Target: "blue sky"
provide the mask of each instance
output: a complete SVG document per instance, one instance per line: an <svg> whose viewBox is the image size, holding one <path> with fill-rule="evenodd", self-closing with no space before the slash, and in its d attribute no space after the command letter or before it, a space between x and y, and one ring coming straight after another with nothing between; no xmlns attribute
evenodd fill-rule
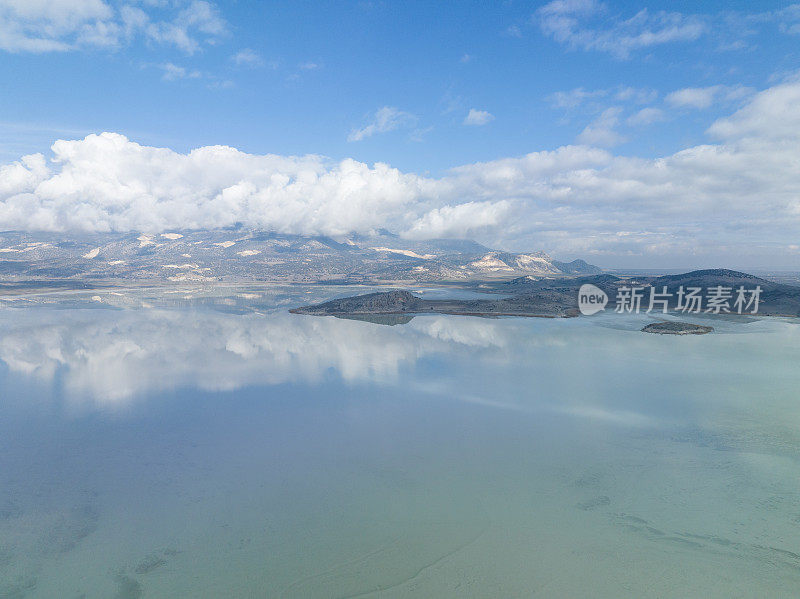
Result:
<svg viewBox="0 0 800 599"><path fill-rule="evenodd" d="M56 140L80 141L88 135L109 131L143 147L168 149L181 155L202 146L229 145L245 155L324 156L324 161L279 172L293 182L304 167L317 173L341 174L340 161L350 158L367 166L367 177L380 178L371 166L386 162L408 181L378 194L405 189L405 200L355 199L358 210L379 211L382 221L354 216L353 231L385 225L407 235L467 235L511 249L544 249L566 257L583 256L608 265L699 264L722 262L739 239L747 245L743 265L792 266L800 254L795 254L798 208L786 191L800 186L792 175L776 189L743 182L753 201L772 200L750 215L745 197L731 198L732 190L675 190L683 211L669 208L651 192L628 192L638 185L663 190L649 175L627 173L633 161L648 161L652 171L664 157L683 164L680 153L715 144L746 162L746 151L761 157L770 152L715 124L728 119L761 105L768 114L749 115L752 123L775 117L799 137L791 105L800 65L800 5L777 2L685 2L657 3L560 0L553 2L207 2L195 0L0 0L0 163L22 165L15 176L28 182L1 195L0 226L21 228L74 228L80 224L62 214L34 215L22 193L52 201L52 178L67 169L92 168L74 158L94 140L60 154L49 149ZM347 225L303 227L303 214L271 218L254 214L257 209L280 215L297 202L265 189L263 182L252 182L261 202L245 199L230 205L230 220L300 232L341 233ZM85 201L86 229L164 228L175 225L167 215L160 222L96 217L117 200L97 197L98 186L59 195L64 213ZM220 168L221 178L180 198L130 195L130 202L205 202L248 178L212 161L206 168ZM591 190L556 181L565 177L580 178L588 168L603 181L597 195L607 199L593 202ZM344 203L342 188L321 187L304 193ZM783 210L777 221L752 230L753 214ZM47 172L19 162L21 156L43 154ZM542 152L535 168L502 162ZM730 182L717 165L699 164L689 170L705 169ZM152 182L153 174L138 168L131 176ZM768 127L757 135L776 144L774 131ZM97 163L93 168L106 174L109 165ZM557 161L551 169L539 162Z"/></svg>

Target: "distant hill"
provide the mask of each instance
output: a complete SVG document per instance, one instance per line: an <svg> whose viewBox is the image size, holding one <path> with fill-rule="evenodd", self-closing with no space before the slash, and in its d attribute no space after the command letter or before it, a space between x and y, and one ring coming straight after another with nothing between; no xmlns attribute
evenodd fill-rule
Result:
<svg viewBox="0 0 800 599"><path fill-rule="evenodd" d="M581 259L577 259L570 262L553 261L553 264L561 271L568 274L598 274L602 271L599 267L589 264Z"/></svg>
<svg viewBox="0 0 800 599"><path fill-rule="evenodd" d="M71 235L63 234L12 232L0 233L0 280L43 279L170 281L221 281L259 280L285 282L373 283L387 281L431 282L506 279L523 275L560 276L582 272L599 272L598 268L579 260L567 263L556 261L542 252L512 253L493 250L471 240L456 239L408 240L385 231L372 235L350 235L338 237L288 235L232 229L205 230L183 230L158 234L120 233Z"/></svg>
<svg viewBox="0 0 800 599"><path fill-rule="evenodd" d="M725 269L708 269L692 271L687 273L661 276L652 279L653 286L666 285L670 287L675 286L692 286L705 287L709 285L722 285L726 286L745 285L756 285L762 283L771 283L765 279L747 273Z"/></svg>
<svg viewBox="0 0 800 599"><path fill-rule="evenodd" d="M540 277L528 276L515 278L511 280L488 285L492 290L504 293L530 293L545 290L551 290L576 291L583 284L592 284L603 290L610 295L615 295L617 287L624 279L611 274L593 274L591 275L564 277Z"/></svg>
<svg viewBox="0 0 800 599"><path fill-rule="evenodd" d="M689 273L663 276L652 279L649 284L658 290L666 286L669 292L675 293L682 285L685 289L691 287L699 287L705 289L718 286L732 289L735 295L735 290L743 286L745 290L751 290L757 287L761 287L759 309L759 314L796 316L800 315L800 287L772 281L746 273L725 269L695 270Z"/></svg>

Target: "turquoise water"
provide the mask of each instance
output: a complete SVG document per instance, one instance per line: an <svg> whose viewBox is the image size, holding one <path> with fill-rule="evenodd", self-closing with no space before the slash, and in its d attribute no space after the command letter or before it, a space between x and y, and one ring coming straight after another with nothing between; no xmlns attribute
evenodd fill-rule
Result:
<svg viewBox="0 0 800 599"><path fill-rule="evenodd" d="M398 326L288 314L286 308L349 292L342 288L196 288L170 292L145 290L44 295L3 301L0 310L0 597L516 597L537 595L549 597L796 597L800 591L800 326L787 320L714 321L716 333L692 338L639 333L648 317L609 315L565 320L420 316Z"/></svg>

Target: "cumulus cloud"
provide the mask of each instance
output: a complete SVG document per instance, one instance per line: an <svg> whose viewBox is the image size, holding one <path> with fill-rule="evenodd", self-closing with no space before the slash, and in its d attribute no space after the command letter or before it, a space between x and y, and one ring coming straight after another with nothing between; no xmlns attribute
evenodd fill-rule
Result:
<svg viewBox="0 0 800 599"><path fill-rule="evenodd" d="M507 221L511 208L509 201L502 200L497 202L469 202L457 205L449 205L433 209L417 220L405 234L412 238L416 237L424 239L454 237L465 237L479 233L483 230L490 230Z"/></svg>
<svg viewBox="0 0 800 599"><path fill-rule="evenodd" d="M769 140L792 140L800 137L800 81L792 81L770 88L756 95L749 103L729 117L718 120L709 129L709 133L719 139L734 139L741 138Z"/></svg>
<svg viewBox="0 0 800 599"><path fill-rule="evenodd" d="M29 157L11 166L20 185L0 203L0 220L12 228L38 228L48 230L159 230L179 227L204 228L228 225L240 222L259 228L310 233L340 233L383 226L387 221L402 227L405 208L421 196L422 181L414 175L406 175L382 163L371 167L351 159L332 164L318 156L284 157L271 155L255 156L224 146L203 147L183 155L167 149L141 146L118 134L106 133L75 141L57 141L53 146L52 168L45 174L38 168L40 157Z"/></svg>
<svg viewBox="0 0 800 599"><path fill-rule="evenodd" d="M715 141L658 158L624 157L594 146L614 144L619 111L606 112L582 137L582 144L457 167L437 178L402 172L385 164L368 165L354 160L333 161L319 156L251 155L226 146L201 147L185 154L162 148L143 146L113 132L54 143L51 155L33 154L0 168L0 229L64 231L160 231L184 228L213 228L236 224L286 233L335 235L384 228L413 237L470 236L509 249L544 249L559 254L633 256L683 255L784 256L796 242L800 223L800 178L797 171L797 148L800 141L800 81L788 81L755 94L736 112L713 123L707 132ZM642 123L658 115L639 115Z"/></svg>
<svg viewBox="0 0 800 599"><path fill-rule="evenodd" d="M490 113L482 110L470 109L464 120L464 125L479 126L487 124L496 118Z"/></svg>
<svg viewBox="0 0 800 599"><path fill-rule="evenodd" d="M211 43L227 32L227 24L214 4L205 0L178 1L164 6L158 11L147 12L145 8L152 8L146 3L144 8L127 4L117 9L114 5L103 0L0 0L0 49L10 52L27 52L34 53L61 52L90 47L117 47L129 41L136 35L148 41L175 46L190 54L196 52L203 43ZM163 18L165 8L168 18Z"/></svg>
<svg viewBox="0 0 800 599"><path fill-rule="evenodd" d="M348 141L360 141L376 134L390 132L406 126L411 125L416 122L416 117L409 113L400 110L394 107L385 106L376 111L369 124L360 129L356 129L352 130L348 137Z"/></svg>
<svg viewBox="0 0 800 599"><path fill-rule="evenodd" d="M673 12L660 11L653 13L644 8L628 19L603 14L607 7L596 0L555 0L539 8L534 16L544 34L572 48L605 52L621 59L628 58L633 51L667 43L697 40L708 28L700 17Z"/></svg>

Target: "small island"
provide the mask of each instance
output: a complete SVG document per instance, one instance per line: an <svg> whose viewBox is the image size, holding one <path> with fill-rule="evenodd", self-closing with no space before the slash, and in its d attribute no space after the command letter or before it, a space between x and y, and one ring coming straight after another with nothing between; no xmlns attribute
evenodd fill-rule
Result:
<svg viewBox="0 0 800 599"><path fill-rule="evenodd" d="M713 327L682 322L672 321L663 321L649 324L641 329L644 332L659 334L682 335L698 335L710 333L714 330Z"/></svg>

